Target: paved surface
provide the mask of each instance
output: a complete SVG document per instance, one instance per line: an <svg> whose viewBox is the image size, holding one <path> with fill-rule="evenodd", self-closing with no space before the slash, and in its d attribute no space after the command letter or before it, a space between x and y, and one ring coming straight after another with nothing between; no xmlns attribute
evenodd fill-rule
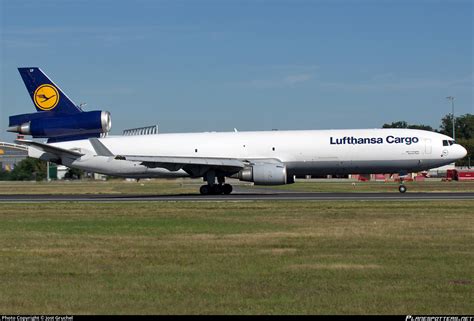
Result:
<svg viewBox="0 0 474 321"><path fill-rule="evenodd" d="M404 201L408 200L412 201L421 200L474 200L474 193L422 193L408 192L404 194L395 192L391 193L323 193L275 192L257 193L253 192L242 193L238 193L227 195L201 195L191 194L169 195L126 195L122 194L76 195L68 194L60 195L0 195L0 202L33 202L70 201L117 202L137 201L141 202L146 201L241 201L264 200L285 200L289 201L296 200L333 200L337 201L350 200L389 200Z"/></svg>

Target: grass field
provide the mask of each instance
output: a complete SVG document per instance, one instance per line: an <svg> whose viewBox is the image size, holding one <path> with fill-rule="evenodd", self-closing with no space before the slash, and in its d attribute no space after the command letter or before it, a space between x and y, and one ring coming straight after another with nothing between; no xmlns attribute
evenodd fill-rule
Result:
<svg viewBox="0 0 474 321"><path fill-rule="evenodd" d="M198 194L202 180L194 179L182 179L168 180L162 179L134 181L117 180L106 181L64 181L42 182L14 182L0 181L0 194L157 194ZM398 193L398 182L360 182L345 180L299 180L294 184L279 186L254 186L253 185L232 180L231 184L238 184L256 192L263 188L284 191L313 192L388 192ZM423 182L406 182L409 192L474 192L474 182L456 182L427 181Z"/></svg>
<svg viewBox="0 0 474 321"><path fill-rule="evenodd" d="M312 180L299 180L294 184L278 186L272 186L272 189L284 191L315 192L388 192L399 193L398 189L399 183L397 182L382 182L372 181L362 182L356 181ZM474 192L474 181L421 181L419 182L405 182L409 192Z"/></svg>
<svg viewBox="0 0 474 321"><path fill-rule="evenodd" d="M0 181L0 195L3 194L174 194L199 193L199 188L202 183L197 180L184 180L180 179L170 180L163 179L135 181L128 181L121 179L115 179L107 181L91 181L87 180L69 181L34 182L24 182Z"/></svg>
<svg viewBox="0 0 474 321"><path fill-rule="evenodd" d="M184 202L104 203L42 203L38 204L0 203L0 312L8 314L96 314L331 314L474 314L474 201L456 201L386 202L382 201L304 202L254 202L220 202L188 203Z"/></svg>

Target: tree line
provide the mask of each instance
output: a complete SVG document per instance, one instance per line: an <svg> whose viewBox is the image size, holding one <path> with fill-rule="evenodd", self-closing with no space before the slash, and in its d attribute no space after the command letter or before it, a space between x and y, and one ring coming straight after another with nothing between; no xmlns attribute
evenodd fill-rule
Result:
<svg viewBox="0 0 474 321"><path fill-rule="evenodd" d="M0 168L0 180L25 181L29 181L33 180L40 181L45 180L47 175L47 162L37 159L29 157L16 164L13 170L8 172Z"/></svg>
<svg viewBox="0 0 474 321"><path fill-rule="evenodd" d="M16 164L12 171L6 171L0 168L0 181L42 181L47 179L47 162L34 158L29 157ZM84 174L83 170L73 168L69 168L65 175L65 179L81 179Z"/></svg>

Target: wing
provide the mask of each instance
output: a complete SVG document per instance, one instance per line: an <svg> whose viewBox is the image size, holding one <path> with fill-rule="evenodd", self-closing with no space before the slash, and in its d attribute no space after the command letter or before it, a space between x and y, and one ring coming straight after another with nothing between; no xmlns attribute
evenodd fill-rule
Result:
<svg viewBox="0 0 474 321"><path fill-rule="evenodd" d="M59 158L66 157L73 158L77 158L82 156L85 154L72 150L65 149L50 145L28 140L15 140L16 143L24 145L31 146L39 150L59 157Z"/></svg>
<svg viewBox="0 0 474 321"><path fill-rule="evenodd" d="M244 167L245 163L240 160L229 158L220 158L198 157L156 156L140 156L120 155L115 158L124 160L140 162L144 165L151 168L160 167L170 170L178 170L182 168L185 169L194 166L202 166L231 172L238 171Z"/></svg>
<svg viewBox="0 0 474 321"><path fill-rule="evenodd" d="M193 176L199 176L206 172L210 169L214 169L220 171L230 174L236 173L245 167L246 161L231 158L203 157L192 157L170 156L151 156L129 155L114 155L98 138L90 138L89 140L94 149L99 156L115 156L115 159L120 160L136 162L139 162L143 165L150 168L164 168L171 171L184 170Z"/></svg>

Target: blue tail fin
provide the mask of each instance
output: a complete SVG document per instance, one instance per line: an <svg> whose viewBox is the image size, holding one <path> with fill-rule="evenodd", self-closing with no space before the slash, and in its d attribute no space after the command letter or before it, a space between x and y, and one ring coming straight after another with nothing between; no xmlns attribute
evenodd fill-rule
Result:
<svg viewBox="0 0 474 321"><path fill-rule="evenodd" d="M110 113L106 111L90 111L86 112L76 105L63 93L59 87L55 84L37 67L18 68L18 69L37 111L32 113L15 115L9 116L9 127L6 131L17 133L24 135L30 135L34 138L48 138L48 142L54 142L83 139L94 137L99 137L103 134L109 132L111 125Z"/></svg>
<svg viewBox="0 0 474 321"><path fill-rule="evenodd" d="M53 111L57 113L73 114L82 112L82 110L62 92L60 88L44 74L40 68L36 67L24 67L22 68L18 68L20 74L35 106L37 111L41 112L44 111Z"/></svg>

